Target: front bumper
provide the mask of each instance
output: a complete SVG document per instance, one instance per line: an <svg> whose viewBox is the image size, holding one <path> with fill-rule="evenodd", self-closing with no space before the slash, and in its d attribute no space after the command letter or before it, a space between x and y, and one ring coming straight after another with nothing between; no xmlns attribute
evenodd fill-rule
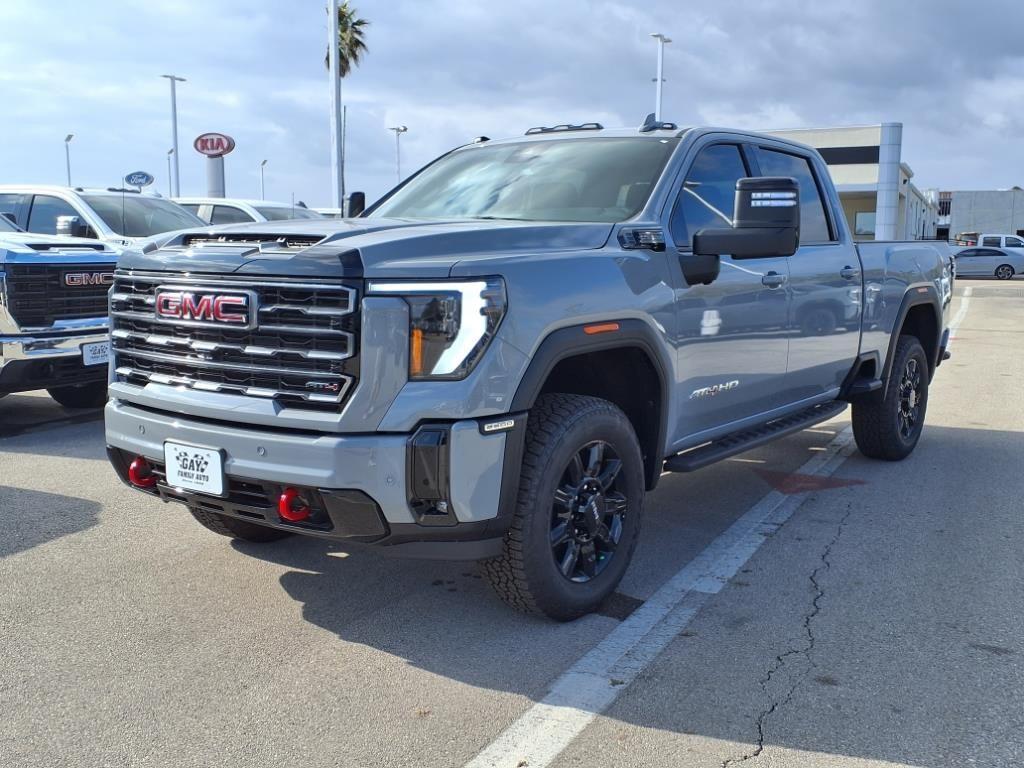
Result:
<svg viewBox="0 0 1024 768"><path fill-rule="evenodd" d="M443 559L474 560L498 555L511 518L526 422L525 414L509 418L514 425L506 431L485 433L480 426L496 419L458 421L424 426L414 433L383 433L344 435L254 427L188 418L111 399L106 408L106 440L112 465L123 481L128 482L128 464L139 455L156 468L159 481L149 492L163 499L279 529L326 538L380 547L389 554ZM217 498L172 487L163 478L164 442L168 440L223 450L226 496ZM425 514L419 498L424 453L417 447L424 429L443 432L443 460L437 460L446 514ZM277 515L277 498L285 487L298 488L316 511L309 521L292 524Z"/></svg>
<svg viewBox="0 0 1024 768"><path fill-rule="evenodd" d="M109 337L106 331L98 330L90 333L76 334L46 334L0 335L0 392L4 393L33 390L66 385L77 385L106 380L108 373L108 365L83 365L82 344L108 341Z"/></svg>

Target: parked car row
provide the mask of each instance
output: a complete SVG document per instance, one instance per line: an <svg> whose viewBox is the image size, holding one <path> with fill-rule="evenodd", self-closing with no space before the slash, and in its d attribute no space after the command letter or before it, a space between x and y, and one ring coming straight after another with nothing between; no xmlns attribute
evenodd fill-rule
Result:
<svg viewBox="0 0 1024 768"><path fill-rule="evenodd" d="M55 400L68 407L98 407L105 401L109 355L108 291L113 284L115 264L125 247L140 248L153 236L220 223L322 218L320 214L301 206L263 201L186 198L176 201L131 189L70 187L45 185L0 185L0 397L15 392L46 389Z"/></svg>

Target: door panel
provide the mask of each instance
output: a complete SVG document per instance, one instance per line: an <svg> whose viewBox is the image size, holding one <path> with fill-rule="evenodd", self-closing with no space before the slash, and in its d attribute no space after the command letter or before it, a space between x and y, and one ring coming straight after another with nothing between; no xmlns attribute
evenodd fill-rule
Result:
<svg viewBox="0 0 1024 768"><path fill-rule="evenodd" d="M821 395L841 386L859 352L863 292L860 260L854 244L838 242L837 228L830 219L818 174L809 157L766 147L757 147L756 154L761 174L767 176L784 176L796 178L799 184L801 215L799 249L789 260L792 301L789 320L790 340L786 389L793 402Z"/></svg>
<svg viewBox="0 0 1024 768"><path fill-rule="evenodd" d="M678 372L675 395L681 404L672 442L677 446L695 435L764 413L783 404L786 399L784 382L788 353L789 269L786 258L736 260L723 255L719 277L709 285L683 285L677 292L678 335L677 340ZM705 227L730 226L734 213L735 189L738 179L751 175L737 144L713 143L702 147L693 161L674 207L669 229L682 263L691 256L692 234Z"/></svg>

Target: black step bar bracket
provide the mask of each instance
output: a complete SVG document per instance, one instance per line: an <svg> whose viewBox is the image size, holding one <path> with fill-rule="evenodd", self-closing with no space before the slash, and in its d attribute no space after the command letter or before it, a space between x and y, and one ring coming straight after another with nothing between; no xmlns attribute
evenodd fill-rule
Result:
<svg viewBox="0 0 1024 768"><path fill-rule="evenodd" d="M806 429L841 414L847 408L847 402L833 401L828 403L817 405L755 427L736 432L671 457L665 461L664 470L670 472L691 472L768 443L774 440Z"/></svg>

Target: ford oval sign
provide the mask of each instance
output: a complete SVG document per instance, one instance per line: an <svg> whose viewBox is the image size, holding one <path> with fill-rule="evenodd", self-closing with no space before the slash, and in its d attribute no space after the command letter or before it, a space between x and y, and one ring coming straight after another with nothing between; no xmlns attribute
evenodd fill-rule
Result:
<svg viewBox="0 0 1024 768"><path fill-rule="evenodd" d="M235 142L231 137L224 134L213 132L202 134L195 139L194 144L194 148L200 153L208 157L221 157L231 152L235 146Z"/></svg>
<svg viewBox="0 0 1024 768"><path fill-rule="evenodd" d="M154 182L154 177L148 173L143 171L138 171L127 174L124 178L125 183L130 186L143 187L150 185Z"/></svg>

